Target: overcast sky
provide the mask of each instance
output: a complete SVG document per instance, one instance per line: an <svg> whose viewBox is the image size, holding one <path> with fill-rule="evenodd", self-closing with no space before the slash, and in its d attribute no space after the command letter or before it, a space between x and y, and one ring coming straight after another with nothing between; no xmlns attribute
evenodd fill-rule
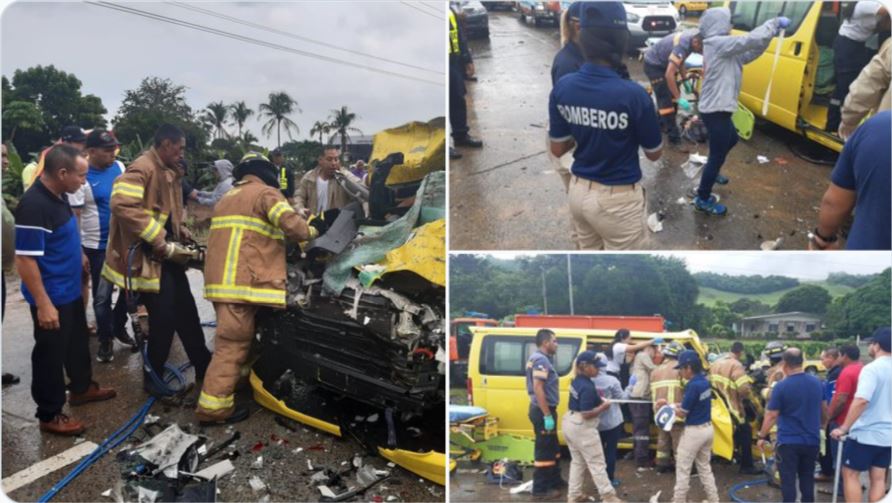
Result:
<svg viewBox="0 0 892 503"><path fill-rule="evenodd" d="M239 24L167 3L129 3L125 6L320 55L350 61L347 66L251 44L81 2L22 2L10 4L0 0L6 7L2 14L2 74L10 78L15 70L50 64L75 75L83 82L82 93L99 95L112 118L122 102L124 91L136 88L145 76L165 77L187 87L187 104L201 110L211 101L233 102L243 99L255 112L271 91L286 91L297 100L303 112L291 118L300 126L300 138L306 138L314 121L327 119L331 110L345 105L360 116L355 125L367 135L414 120L426 121L445 114L445 17L438 1L413 7L398 2L194 3L190 5L340 47L432 70L426 71L374 60ZM420 82L355 68L354 64L368 65L436 83ZM275 132L271 138L261 136L261 123L255 113L246 126L267 146L275 144Z"/></svg>
<svg viewBox="0 0 892 503"><path fill-rule="evenodd" d="M830 272L845 272L851 274L873 274L892 266L892 256L887 252L815 252L779 253L756 251L715 251L701 252L690 251L686 252L655 252L655 254L679 257L683 259L691 272L712 272L733 275L780 275L794 277L803 280L824 280ZM495 252L490 254L498 258L509 259L522 255L532 255L528 253Z"/></svg>

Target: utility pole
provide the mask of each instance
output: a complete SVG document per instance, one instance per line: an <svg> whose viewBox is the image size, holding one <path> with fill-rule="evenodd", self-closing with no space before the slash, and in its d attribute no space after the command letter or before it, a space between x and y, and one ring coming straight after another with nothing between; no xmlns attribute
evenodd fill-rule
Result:
<svg viewBox="0 0 892 503"><path fill-rule="evenodd" d="M568 278L569 300L570 314L574 315L573 289L572 282L572 276L571 255L567 253L567 266Z"/></svg>
<svg viewBox="0 0 892 503"><path fill-rule="evenodd" d="M544 314L548 314L547 294L546 281L545 272L544 267L541 271L542 285L543 304L544 308Z"/></svg>

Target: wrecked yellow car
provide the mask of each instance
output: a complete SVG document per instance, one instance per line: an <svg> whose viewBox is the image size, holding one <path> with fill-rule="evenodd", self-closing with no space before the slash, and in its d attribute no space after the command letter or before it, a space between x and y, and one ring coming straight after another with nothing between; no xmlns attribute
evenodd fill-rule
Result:
<svg viewBox="0 0 892 503"><path fill-rule="evenodd" d="M334 435L354 437L370 450L420 476L444 485L447 461L443 448L446 439L442 421L445 413L445 136L443 118L426 123L416 122L377 134L374 141L369 187L346 187L358 200L340 211L327 233L303 249L289 252L287 309L258 315L259 355L252 368L250 379L256 401L269 410Z"/></svg>

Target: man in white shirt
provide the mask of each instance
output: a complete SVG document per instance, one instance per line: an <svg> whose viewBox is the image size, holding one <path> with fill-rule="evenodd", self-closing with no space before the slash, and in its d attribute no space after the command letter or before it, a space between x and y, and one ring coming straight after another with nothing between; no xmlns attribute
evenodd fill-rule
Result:
<svg viewBox="0 0 892 503"><path fill-rule="evenodd" d="M342 208L355 200L338 182L335 178L336 173L358 185L362 185L361 181L347 169L340 167L340 151L338 147L332 146L326 146L318 160L318 166L305 174L301 179L295 193L295 209L305 218L312 214L320 214L326 210Z"/></svg>

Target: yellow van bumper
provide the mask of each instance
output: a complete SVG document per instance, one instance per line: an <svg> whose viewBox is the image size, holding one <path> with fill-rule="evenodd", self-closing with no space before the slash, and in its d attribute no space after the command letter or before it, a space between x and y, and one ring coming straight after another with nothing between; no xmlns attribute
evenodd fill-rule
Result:
<svg viewBox="0 0 892 503"><path fill-rule="evenodd" d="M385 458L419 476L441 485L445 485L446 478L447 460L445 453L433 451L421 453L399 449L386 449L378 446L378 452ZM337 425L290 408L283 401L276 398L265 388L262 381L252 370L249 377L255 401L262 406L276 413L315 428L339 437L343 436L341 428ZM454 461L449 465L450 471L454 466Z"/></svg>

